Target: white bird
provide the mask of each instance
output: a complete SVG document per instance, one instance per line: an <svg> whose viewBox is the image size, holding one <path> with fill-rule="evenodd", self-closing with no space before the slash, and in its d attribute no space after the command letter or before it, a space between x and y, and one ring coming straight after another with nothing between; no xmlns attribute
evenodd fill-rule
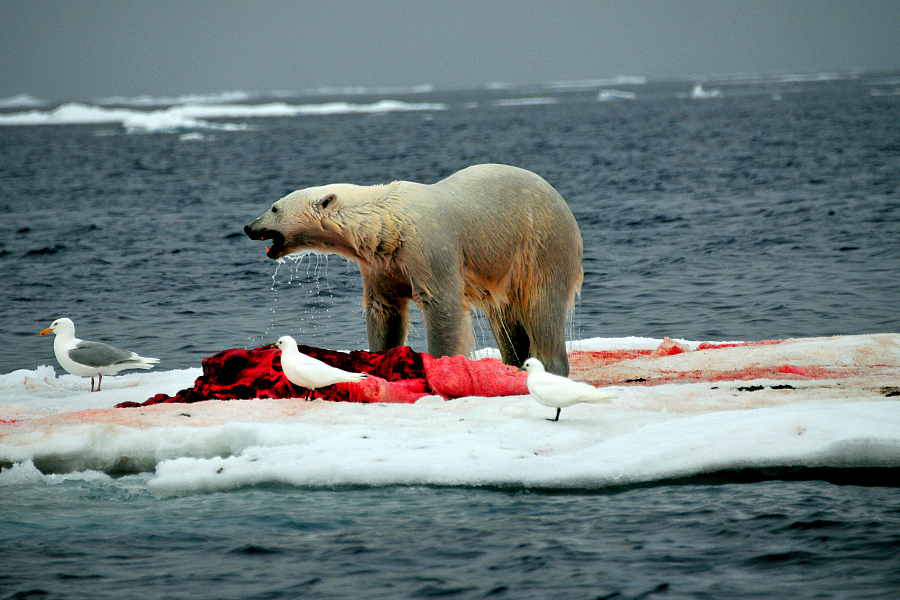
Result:
<svg viewBox="0 0 900 600"><path fill-rule="evenodd" d="M520 369L528 372L527 387L531 396L539 403L549 407L557 408L555 418L547 420L558 421L561 412L561 408L580 403L607 403L616 396L586 383L571 380L567 378L546 372L542 363L536 358L528 358Z"/></svg>
<svg viewBox="0 0 900 600"><path fill-rule="evenodd" d="M67 318L58 318L47 328L41 331L41 336L53 332L56 336L54 343L54 354L61 367L70 374L85 377L91 377L91 391L94 391L94 376L98 378L96 391L100 391L103 375L114 375L123 370L134 369L151 369L160 359L142 357L133 352L121 350L100 342L84 341L75 337L75 327L73 321Z"/></svg>
<svg viewBox="0 0 900 600"><path fill-rule="evenodd" d="M344 382L359 382L368 376L363 373L353 373L333 367L319 360L299 352L296 341L290 336L282 336L275 345L282 351L281 358L282 369L285 375L291 383L308 390L304 397L308 400L312 398L313 391L318 388Z"/></svg>

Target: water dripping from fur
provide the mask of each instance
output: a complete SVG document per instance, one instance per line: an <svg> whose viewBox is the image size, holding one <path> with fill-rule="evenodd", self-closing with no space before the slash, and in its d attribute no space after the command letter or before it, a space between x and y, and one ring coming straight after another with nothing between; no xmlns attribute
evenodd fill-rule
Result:
<svg viewBox="0 0 900 600"><path fill-rule="evenodd" d="M353 271L355 264L342 257L337 257L345 266L335 269L330 255L311 250L307 250L276 259L267 296L269 307L269 319L261 338L251 337L250 342L254 344L272 343L278 336L290 334L300 343L331 348L335 343L329 335L338 332L344 336L340 349L363 348L367 346L364 332L356 339L346 340L347 329L364 326L364 317L361 310L358 316L360 322L349 324L336 322L334 307L339 301L329 275L337 277L344 294L353 294L358 292L361 300L362 288L358 273ZM357 315L345 315L340 318L357 318Z"/></svg>
<svg viewBox="0 0 900 600"><path fill-rule="evenodd" d="M570 352L574 350L581 350L582 331L580 322L578 318L578 312L581 302L581 298L580 294L576 294L572 305L569 309L566 316L566 333L567 351Z"/></svg>

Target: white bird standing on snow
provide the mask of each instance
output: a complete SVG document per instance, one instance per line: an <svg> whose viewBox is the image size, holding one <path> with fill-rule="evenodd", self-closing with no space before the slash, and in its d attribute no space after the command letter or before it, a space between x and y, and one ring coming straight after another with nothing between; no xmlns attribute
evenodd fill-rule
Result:
<svg viewBox="0 0 900 600"><path fill-rule="evenodd" d="M536 358L528 358L520 369L528 372L527 387L531 396L539 403L549 407L557 407L556 416L550 421L558 421L561 412L561 408L580 403L608 403L615 395L597 388L586 383L570 380L570 379L546 372L542 363Z"/></svg>
<svg viewBox="0 0 900 600"><path fill-rule="evenodd" d="M314 389L344 382L358 382L368 377L363 373L352 373L331 366L321 361L300 352L294 339L290 336L282 336L275 345L282 351L281 358L282 370L290 382L296 385L307 389L306 400L311 399Z"/></svg>
<svg viewBox="0 0 900 600"><path fill-rule="evenodd" d="M41 336L53 332L56 336L54 343L54 354L61 367L70 374L85 377L91 377L91 391L94 391L94 376L98 378L96 391L100 391L103 375L114 375L123 370L134 369L151 369L160 359L142 357L133 352L121 350L103 343L81 340L75 337L75 329L73 321L67 318L61 318L54 321L48 328L41 331Z"/></svg>

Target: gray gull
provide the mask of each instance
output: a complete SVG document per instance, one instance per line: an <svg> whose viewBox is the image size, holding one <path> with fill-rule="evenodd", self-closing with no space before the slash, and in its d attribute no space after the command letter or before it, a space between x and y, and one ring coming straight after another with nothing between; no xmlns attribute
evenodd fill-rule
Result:
<svg viewBox="0 0 900 600"><path fill-rule="evenodd" d="M57 361L64 370L73 375L91 378L91 392L95 391L94 386L94 376L98 378L96 391L100 391L103 375L114 375L123 370L134 369L151 369L160 359L142 357L133 352L121 350L100 342L84 341L75 337L75 327L73 321L67 318L59 318L52 323L50 327L41 331L41 335L55 333L54 350Z"/></svg>

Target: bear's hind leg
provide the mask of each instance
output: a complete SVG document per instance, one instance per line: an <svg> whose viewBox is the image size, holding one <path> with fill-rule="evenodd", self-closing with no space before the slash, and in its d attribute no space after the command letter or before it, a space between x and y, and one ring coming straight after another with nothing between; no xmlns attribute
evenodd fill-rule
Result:
<svg viewBox="0 0 900 600"><path fill-rule="evenodd" d="M461 317L461 321L458 345L458 353L471 359L475 348L475 337L472 313L469 307L464 305Z"/></svg>
<svg viewBox="0 0 900 600"><path fill-rule="evenodd" d="M558 298L555 302L551 301L537 304L528 314L524 325L531 342L531 355L539 359L547 371L554 374L567 377L569 373L569 364L566 350L565 329L568 310L564 300Z"/></svg>
<svg viewBox="0 0 900 600"><path fill-rule="evenodd" d="M486 314L493 334L500 350L503 363L517 367L521 367L525 360L530 357L531 342L525 328L521 322L512 317L508 308L498 309L489 309Z"/></svg>
<svg viewBox="0 0 900 600"><path fill-rule="evenodd" d="M536 349L532 354L544 364L546 371L564 377L568 377L569 369L568 357L565 351L565 344L563 343L563 351L546 351L542 352Z"/></svg>

